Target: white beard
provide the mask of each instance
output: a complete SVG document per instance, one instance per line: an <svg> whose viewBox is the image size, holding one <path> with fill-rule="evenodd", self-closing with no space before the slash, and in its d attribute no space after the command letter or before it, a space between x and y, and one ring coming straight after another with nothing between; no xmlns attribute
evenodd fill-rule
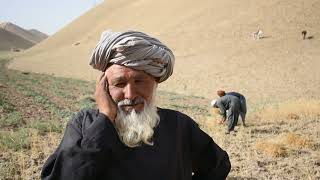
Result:
<svg viewBox="0 0 320 180"><path fill-rule="evenodd" d="M159 124L160 118L157 112L157 107L152 104L154 103L147 104L144 99L144 108L141 112L137 112L133 109L129 112L124 111L118 104L118 109L117 116L115 122L115 126L121 141L129 147L136 147L142 145L142 143L153 146L153 140L152 140L154 132L154 128Z"/></svg>

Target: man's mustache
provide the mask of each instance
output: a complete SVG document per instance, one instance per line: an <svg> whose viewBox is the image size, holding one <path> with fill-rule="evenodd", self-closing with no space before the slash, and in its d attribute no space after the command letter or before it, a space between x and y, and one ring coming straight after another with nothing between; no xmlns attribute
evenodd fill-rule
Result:
<svg viewBox="0 0 320 180"><path fill-rule="evenodd" d="M120 101L117 103L119 107L120 106L124 106L128 105L131 106L139 104L144 103L145 100L141 97L138 97L132 100L130 99L125 99Z"/></svg>

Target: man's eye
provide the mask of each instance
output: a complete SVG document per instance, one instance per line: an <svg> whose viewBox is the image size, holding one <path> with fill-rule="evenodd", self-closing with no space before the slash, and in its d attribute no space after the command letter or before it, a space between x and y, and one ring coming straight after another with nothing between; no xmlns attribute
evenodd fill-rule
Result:
<svg viewBox="0 0 320 180"><path fill-rule="evenodd" d="M115 83L114 86L119 87L124 87L125 85L126 84L121 82L119 83Z"/></svg>
<svg viewBox="0 0 320 180"><path fill-rule="evenodd" d="M137 79L136 81L135 79L135 83L143 83L145 81L141 79Z"/></svg>

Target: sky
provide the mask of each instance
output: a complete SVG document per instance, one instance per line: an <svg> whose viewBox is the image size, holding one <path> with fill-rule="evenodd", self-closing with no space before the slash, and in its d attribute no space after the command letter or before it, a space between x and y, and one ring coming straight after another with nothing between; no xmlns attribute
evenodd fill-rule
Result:
<svg viewBox="0 0 320 180"><path fill-rule="evenodd" d="M72 21L103 1L104 0L0 0L0 22L10 22L15 24L25 29L36 29L46 34L51 35L55 33Z"/></svg>

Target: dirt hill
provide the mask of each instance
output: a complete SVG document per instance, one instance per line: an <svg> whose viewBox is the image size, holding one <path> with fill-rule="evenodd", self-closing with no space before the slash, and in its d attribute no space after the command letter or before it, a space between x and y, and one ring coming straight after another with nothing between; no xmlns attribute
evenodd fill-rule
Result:
<svg viewBox="0 0 320 180"><path fill-rule="evenodd" d="M19 27L19 26L9 22L5 22L0 24L0 28L4 29L23 38L35 44L40 42L46 38L42 38L40 34L33 30L28 31L21 27Z"/></svg>
<svg viewBox="0 0 320 180"><path fill-rule="evenodd" d="M31 42L24 39L17 35L5 30L1 28L0 29L0 41L1 39L0 46L0 51L9 51L13 49L26 49L31 47L35 44Z"/></svg>
<svg viewBox="0 0 320 180"><path fill-rule="evenodd" d="M176 62L173 76L166 82L160 85L160 88L185 94L214 98L216 89L223 88L228 91L233 90L241 92L248 97L249 103L262 104L272 101L281 101L303 97L310 98L320 98L320 60L320 32L320 0L271 0L265 1L243 0L239 1L229 0L222 1L216 0L204 0L200 2L189 0L170 0L155 1L141 0L137 1L121 0L108 0L86 13L40 44L29 50L19 57L11 64L10 68L26 71L30 71L89 80L95 80L97 72L89 67L88 60L92 49L98 40L102 31L107 29L118 30L134 29L143 31L158 38L172 48L176 57ZM264 38L254 41L251 34L259 29L263 30ZM307 39L302 41L301 30L307 30Z"/></svg>
<svg viewBox="0 0 320 180"><path fill-rule="evenodd" d="M39 41L40 42L45 39L48 38L48 35L39 31L35 29L29 29L31 30L27 30L36 37Z"/></svg>
<svg viewBox="0 0 320 180"><path fill-rule="evenodd" d="M2 22L4 23L0 23L0 50L2 51L16 49L27 49L42 41L48 37L49 36L35 29L27 30L24 29L12 23L8 22Z"/></svg>

